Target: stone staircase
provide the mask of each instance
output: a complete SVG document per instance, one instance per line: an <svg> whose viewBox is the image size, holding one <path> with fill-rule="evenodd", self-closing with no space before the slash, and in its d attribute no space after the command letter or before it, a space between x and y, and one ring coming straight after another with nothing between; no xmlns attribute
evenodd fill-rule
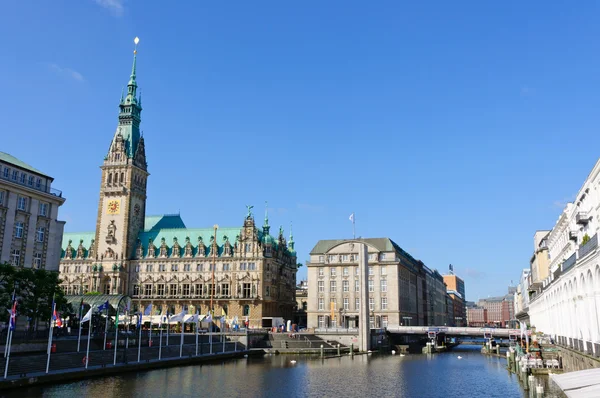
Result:
<svg viewBox="0 0 600 398"><path fill-rule="evenodd" d="M273 348L279 348L289 350L319 349L322 344L325 349L332 349L337 348L337 342L324 340L312 334L296 333L293 338L286 333L269 333L269 340ZM340 343L341 349L346 347Z"/></svg>

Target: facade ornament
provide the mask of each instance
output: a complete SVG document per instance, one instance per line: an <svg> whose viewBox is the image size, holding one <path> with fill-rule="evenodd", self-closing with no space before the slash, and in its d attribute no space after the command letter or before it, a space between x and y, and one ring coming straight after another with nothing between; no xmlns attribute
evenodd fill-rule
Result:
<svg viewBox="0 0 600 398"><path fill-rule="evenodd" d="M192 257L193 255L193 247L190 241L190 237L186 237L186 243L184 251L184 256L187 257Z"/></svg>
<svg viewBox="0 0 600 398"><path fill-rule="evenodd" d="M67 248L65 250L65 258L70 259L72 259L73 255L73 250L74 250L71 245L72 244L72 240L70 240L69 239Z"/></svg>
<svg viewBox="0 0 600 398"><path fill-rule="evenodd" d="M138 239L137 242L136 253L136 257L138 258L142 258L143 256L143 249L142 244L140 239Z"/></svg>
<svg viewBox="0 0 600 398"><path fill-rule="evenodd" d="M252 205L246 205L247 209L247 217L245 218L250 219L252 218L252 210L254 206Z"/></svg>
<svg viewBox="0 0 600 398"><path fill-rule="evenodd" d="M147 257L150 258L155 258L156 252L156 248L151 238L149 238L148 251Z"/></svg>
<svg viewBox="0 0 600 398"><path fill-rule="evenodd" d="M95 239L91 239L91 242L88 251L88 258L92 258L97 257L95 251Z"/></svg>
<svg viewBox="0 0 600 398"><path fill-rule="evenodd" d="M197 256L200 257L205 257L206 253L206 247L201 236L199 236L198 239L198 247Z"/></svg>
<svg viewBox="0 0 600 398"><path fill-rule="evenodd" d="M104 258L106 258L113 259L115 254L113 250L111 248L107 248L107 249L104 254Z"/></svg>
<svg viewBox="0 0 600 398"><path fill-rule="evenodd" d="M181 248L178 242L177 237L174 237L173 240L174 241L172 249L172 257L180 257L180 250Z"/></svg>
<svg viewBox="0 0 600 398"><path fill-rule="evenodd" d="M76 257L79 259L81 259L85 257L85 249L83 246L83 239L81 239L77 251Z"/></svg>
<svg viewBox="0 0 600 398"><path fill-rule="evenodd" d="M106 243L113 243L115 240L116 225L114 220L111 220L110 223L107 228Z"/></svg>
<svg viewBox="0 0 600 398"><path fill-rule="evenodd" d="M161 238L161 243L159 256L162 258L165 257L167 257L168 253L168 248L165 241L165 237Z"/></svg>

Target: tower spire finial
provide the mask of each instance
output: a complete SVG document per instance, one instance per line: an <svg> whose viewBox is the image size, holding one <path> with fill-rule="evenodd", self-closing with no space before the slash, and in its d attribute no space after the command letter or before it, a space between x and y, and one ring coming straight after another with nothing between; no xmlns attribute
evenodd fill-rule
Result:
<svg viewBox="0 0 600 398"><path fill-rule="evenodd" d="M290 220L290 235L289 242L292 243L293 243L293 234L292 227L292 223Z"/></svg>
<svg viewBox="0 0 600 398"><path fill-rule="evenodd" d="M268 203L269 202L265 201L265 212L264 227L268 227L269 226L268 221Z"/></svg>
<svg viewBox="0 0 600 398"><path fill-rule="evenodd" d="M132 69L131 77L134 81L135 80L136 74L136 64L137 50L137 46L139 42L139 38L136 36L134 40L135 45L134 50L134 55Z"/></svg>

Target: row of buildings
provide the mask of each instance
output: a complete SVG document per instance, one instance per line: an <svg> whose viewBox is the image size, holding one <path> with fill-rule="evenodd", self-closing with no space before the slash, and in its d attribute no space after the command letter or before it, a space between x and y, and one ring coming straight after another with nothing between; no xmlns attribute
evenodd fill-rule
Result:
<svg viewBox="0 0 600 398"><path fill-rule="evenodd" d="M490 297L478 300L477 303L471 302L467 304L467 324L471 327L499 327L503 328L510 327L514 327L514 319L515 314L514 309L514 294L515 288L509 287L507 295L502 296Z"/></svg>
<svg viewBox="0 0 600 398"><path fill-rule="evenodd" d="M275 322L292 319L304 311L308 327L353 327L357 325L360 294L358 275L358 244L368 245L368 305L372 327L385 327L389 325L462 325L466 322L464 282L451 271L445 276L414 258L391 239L320 240L311 252L308 264L308 284L296 295L297 256L292 232L285 238L283 228L272 234L267 211L262 224L258 226L250 205L239 226L231 227L188 228L179 214L146 215L146 205L149 174L145 149L146 142L140 131L142 104L138 91L136 59L138 54L134 50L133 65L127 88L118 105L118 119L115 131L108 140L108 148L101 165L99 197L95 229L89 231L63 233L64 222L58 220L58 209L65 201L61 192L51 187L52 178L8 154L0 153L0 261L19 266L59 271L66 295L79 296L89 294L130 295L137 310L152 304L157 313L206 312L211 308L216 314L246 320L251 327L269 327Z"/></svg>
<svg viewBox="0 0 600 398"><path fill-rule="evenodd" d="M308 271L306 306L307 327L312 328L353 328L358 326L360 302L364 296L368 301L369 320L372 328L384 328L389 326L444 325L462 325L465 320L465 289L464 282L454 274L450 265L450 273L444 276L414 258L390 238L366 238L359 239L320 240L310 252L310 259L307 263ZM363 295L359 278L358 259L358 249L365 244L368 250L368 275L367 294ZM303 302L298 305L305 307Z"/></svg>
<svg viewBox="0 0 600 398"><path fill-rule="evenodd" d="M600 357L600 252L598 248L598 234L600 227L600 160L598 160L576 195L574 201L566 205L551 230L539 230L534 235L534 245L529 267L522 271L515 296L515 314L517 319L540 332L552 335L558 342Z"/></svg>

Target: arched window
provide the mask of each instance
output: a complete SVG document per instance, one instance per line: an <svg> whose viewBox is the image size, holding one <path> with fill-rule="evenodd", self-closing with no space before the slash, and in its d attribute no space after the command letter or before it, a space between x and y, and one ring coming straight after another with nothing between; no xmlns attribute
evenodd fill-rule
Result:
<svg viewBox="0 0 600 398"><path fill-rule="evenodd" d="M121 172L120 177L120 183L123 183L124 181L124 174L125 173Z"/></svg>
<svg viewBox="0 0 600 398"><path fill-rule="evenodd" d="M111 184L112 182L112 173L109 173L108 176L107 184Z"/></svg>
<svg viewBox="0 0 600 398"><path fill-rule="evenodd" d="M243 310L243 316L249 316L250 314L250 306L248 305L244 305Z"/></svg>

